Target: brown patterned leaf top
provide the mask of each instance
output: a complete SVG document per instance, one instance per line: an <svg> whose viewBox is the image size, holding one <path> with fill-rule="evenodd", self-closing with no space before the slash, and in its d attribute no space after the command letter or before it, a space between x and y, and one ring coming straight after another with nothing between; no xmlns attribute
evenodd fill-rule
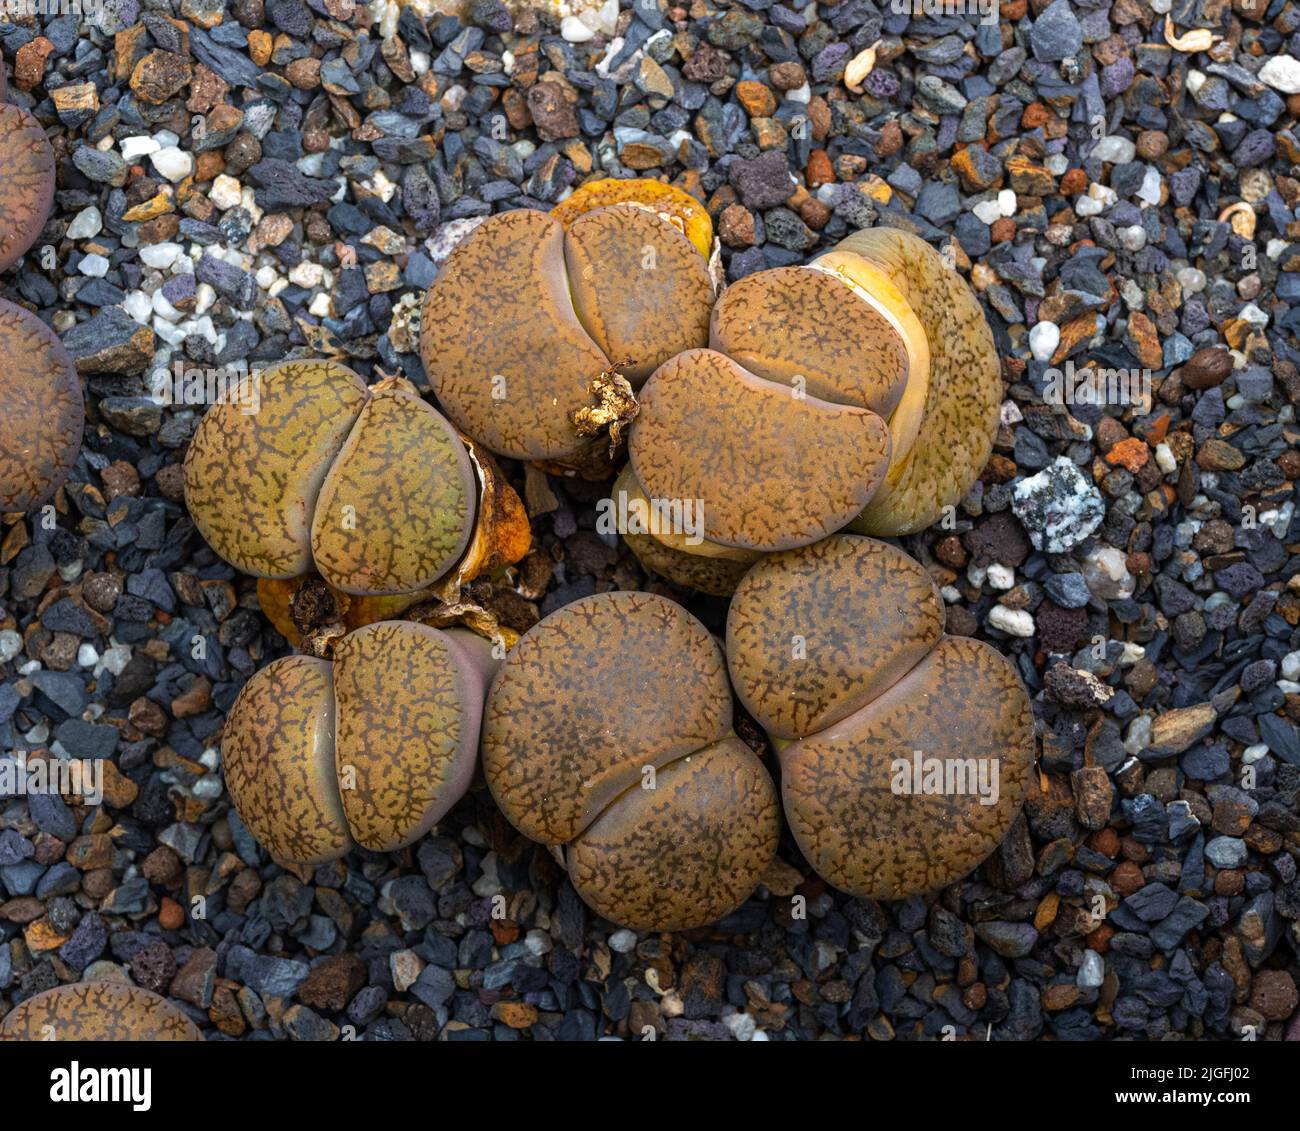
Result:
<svg viewBox="0 0 1300 1131"><path fill-rule="evenodd" d="M377 851L392 851L420 839L468 789L475 765L485 687L483 673L454 636L414 622L380 622L347 635L334 652L333 680L337 710L336 768L340 783L351 781L350 788L341 789L341 799L353 837L360 846Z"/></svg>
<svg viewBox="0 0 1300 1131"><path fill-rule="evenodd" d="M882 315L862 302L847 286L826 272L789 267L758 272L742 279L725 290L712 314L710 345L760 377L790 388L795 378L802 376L809 394L831 403L868 408L888 419L902 394L907 378L907 356L902 339Z"/></svg>
<svg viewBox="0 0 1300 1131"><path fill-rule="evenodd" d="M317 863L337 858L353 847L338 789L335 765L335 705L329 661L307 656L290 656L277 659L256 673L244 686L230 711L223 734L222 750L223 772L233 805L251 834L277 858L300 863Z"/></svg>
<svg viewBox="0 0 1300 1131"><path fill-rule="evenodd" d="M943 636L944 609L925 569L894 547L862 536L839 534L818 544L762 559L739 584L728 619L728 664L741 701L768 727L779 749L785 813L802 851L819 874L839 888L858 895L896 899L941 887L969 873L997 846L1023 802L1036 747L1029 697L1012 663L980 640ZM911 760L918 749L924 758L968 760L977 773L982 762L992 804L985 804L974 789L938 794L895 792L896 759ZM791 655L792 637L797 634L806 658Z"/></svg>
<svg viewBox="0 0 1300 1131"><path fill-rule="evenodd" d="M820 730L870 702L920 661L943 635L946 612L929 573L914 559L886 543L850 535L838 535L801 549L766 557L749 571L737 588L727 615L727 649L733 684L745 708L776 738L797 738Z"/></svg>
<svg viewBox="0 0 1300 1131"><path fill-rule="evenodd" d="M201 1031L181 1010L159 995L133 985L104 981L96 981L59 986L35 995L16 1006L0 1022L0 1041L203 1041Z"/></svg>
<svg viewBox="0 0 1300 1131"><path fill-rule="evenodd" d="M631 205L615 205L588 212L569 224L565 244L567 268L575 309L584 327L609 359L620 365L622 374L636 387L672 355L706 343L714 292L706 262L682 233L647 210Z"/></svg>
<svg viewBox="0 0 1300 1131"><path fill-rule="evenodd" d="M31 248L39 236L52 208L56 179L56 161L55 154L38 120L24 108L8 104L0 104L0 204L0 271L6 270Z"/></svg>
<svg viewBox="0 0 1300 1131"><path fill-rule="evenodd" d="M880 483L888 465L889 435L885 422L870 409L834 404L758 377L721 353L703 349L681 353L659 368L640 392L640 411L630 433L629 458L642 489L651 498L702 500L706 538L726 546L776 551L813 542L842 527L860 513Z"/></svg>
<svg viewBox="0 0 1300 1131"><path fill-rule="evenodd" d="M465 447L449 423L432 407L417 396L387 388L372 395L333 462L320 489L314 511L311 543L315 567L328 582L345 592L357 594L393 594L423 589L448 572L464 552L473 530L478 484Z"/></svg>
<svg viewBox="0 0 1300 1131"><path fill-rule="evenodd" d="M573 429L572 414L590 403L593 378L628 359L645 367L653 357L664 356L698 332L697 346L704 344L707 326L699 316L699 276L682 258L690 246L671 225L641 209L601 209L572 223L580 232L578 244L568 239L560 220L524 208L491 216L454 249L427 294L422 309L420 351L433 390L446 412L466 433L493 451L517 459L562 460L576 455L591 445ZM642 279L643 232L653 231L660 272L641 294L628 290L629 279ZM595 332L612 346L632 351L628 357L610 356L593 340L574 309L575 290ZM689 312L664 323L658 313L673 305L673 288L684 291L675 305ZM612 217L625 217L630 233L616 234L606 227ZM574 280L566 263L566 245L580 275ZM616 302L636 302L636 308L615 312Z"/></svg>
<svg viewBox="0 0 1300 1131"><path fill-rule="evenodd" d="M572 307L564 261L564 231L558 221L532 210L514 210L489 218L455 248L425 297L421 318L420 352L433 391L446 412L465 432L499 454L522 459L555 459L569 454L581 445L570 421L572 412L587 403L590 381L609 366L608 359L582 328Z"/></svg>
<svg viewBox="0 0 1300 1131"><path fill-rule="evenodd" d="M969 638L945 637L921 663L875 701L841 722L781 751L784 808L793 833L809 862L831 884L849 893L870 898L898 899L944 887L972 872L1001 842L1024 800L1035 750L1033 719L1028 697L1012 665L990 645ZM996 764L997 801L985 805L973 786L965 793L900 793L893 789L898 773L894 760L912 761L914 749L931 759L960 759L976 771L981 760L990 772Z"/></svg>
<svg viewBox="0 0 1300 1131"><path fill-rule="evenodd" d="M84 426L84 406L81 384L72 362L57 336L38 317L13 303L0 298L0 354L5 362L0 367L0 513L24 512L45 501L66 480L80 449Z"/></svg>
<svg viewBox="0 0 1300 1131"><path fill-rule="evenodd" d="M721 651L702 624L679 606L663 597L641 592L611 592L584 598L557 610L527 632L503 662L490 691L483 724L482 757L488 784L503 813L520 831L534 840L555 844L572 840L624 791L642 781L644 766L659 767L721 739L731 727L732 702Z"/></svg>
<svg viewBox="0 0 1300 1131"><path fill-rule="evenodd" d="M868 534L896 535L924 529L940 517L943 506L959 503L987 462L997 426L1002 392L999 358L992 333L974 292L956 271L945 267L939 254L921 238L894 229L880 228L858 231L840 243L832 254L858 255L877 266L893 281L923 328L929 343L930 363L920 426L911 445L895 452L888 481L853 528Z"/></svg>
<svg viewBox="0 0 1300 1131"><path fill-rule="evenodd" d="M241 571L263 577L294 577L311 568L310 530L316 499L327 472L368 398L364 382L348 368L334 361L294 360L271 366L260 375L260 408L252 414L236 403L213 404L202 418L190 444L184 464L186 502L197 529L217 553Z"/></svg>
<svg viewBox="0 0 1300 1131"><path fill-rule="evenodd" d="M668 765L658 773L652 790L633 785L566 849L569 872L576 889L597 912L637 931L680 931L714 922L739 906L749 896L776 853L780 822L775 785L757 757L738 738L730 737Z"/></svg>

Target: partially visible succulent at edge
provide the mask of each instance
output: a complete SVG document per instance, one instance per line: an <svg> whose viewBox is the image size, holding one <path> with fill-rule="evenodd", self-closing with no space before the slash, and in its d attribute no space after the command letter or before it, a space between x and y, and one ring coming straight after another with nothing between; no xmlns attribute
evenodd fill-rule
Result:
<svg viewBox="0 0 1300 1131"><path fill-rule="evenodd" d="M179 1008L158 994L130 984L108 981L90 981L59 986L34 995L16 1006L0 1020L0 1041L173 1041L191 1042L204 1040L200 1030Z"/></svg>
<svg viewBox="0 0 1300 1131"><path fill-rule="evenodd" d="M75 367L57 335L35 315L15 304L0 298L0 444L0 513L25 512L49 499L66 479L80 451L85 419L83 393Z"/></svg>

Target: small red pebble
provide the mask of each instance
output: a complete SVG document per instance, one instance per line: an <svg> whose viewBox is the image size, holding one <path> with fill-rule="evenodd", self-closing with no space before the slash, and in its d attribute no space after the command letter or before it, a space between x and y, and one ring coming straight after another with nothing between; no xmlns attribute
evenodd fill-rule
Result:
<svg viewBox="0 0 1300 1131"><path fill-rule="evenodd" d="M159 924L166 930L178 930L184 924L185 918L184 912L179 903L169 897L162 897L159 913Z"/></svg>

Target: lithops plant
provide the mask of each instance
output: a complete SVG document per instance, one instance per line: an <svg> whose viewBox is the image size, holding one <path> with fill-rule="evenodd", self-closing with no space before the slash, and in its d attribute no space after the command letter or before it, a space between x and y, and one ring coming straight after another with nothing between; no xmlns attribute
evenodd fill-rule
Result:
<svg viewBox="0 0 1300 1131"><path fill-rule="evenodd" d="M84 429L84 406L82 388L71 359L56 335L38 317L12 302L0 298L0 399L0 512L24 512L48 499L67 478L79 451Z"/></svg>
<svg viewBox="0 0 1300 1131"><path fill-rule="evenodd" d="M92 981L59 986L37 994L17 1005L0 1022L0 1041L203 1041L201 1031L180 1009L158 994L130 984L105 981Z"/></svg>
<svg viewBox="0 0 1300 1131"><path fill-rule="evenodd" d="M1033 719L1027 692L1010 662L984 641L945 635L944 605L923 566L887 543L851 534L839 534L807 547L769 555L754 565L738 585L727 616L727 654L731 677L740 700L767 732L779 754L785 814L797 842L813 868L832 885L856 895L895 900L940 888L967 875L998 846L1023 802L1035 751Z"/></svg>
<svg viewBox="0 0 1300 1131"><path fill-rule="evenodd" d="M387 378L370 388L346 366L330 360L292 360L273 365L254 379L247 394L212 406L199 423L184 463L186 501L196 526L216 552L240 570L264 578L293 578L314 569L332 586L351 595L416 593L450 577L460 582L520 559L528 549L530 537L522 504L486 454L468 442L402 378Z"/></svg>
<svg viewBox="0 0 1300 1131"><path fill-rule="evenodd" d="M0 271L6 270L27 252L39 236L52 208L56 179L56 156L38 120L26 109L5 103L0 103L0 184Z"/></svg>
<svg viewBox="0 0 1300 1131"><path fill-rule="evenodd" d="M875 229L856 233L806 266L771 269L745 278L725 290L712 313L709 347L676 355L653 374L639 394L640 408L629 435L629 458L638 491L651 498L699 500L706 540L715 547L768 553L808 544L845 527L864 533L896 535L925 528L966 494L987 460L996 428L1002 386L994 340L974 293L925 241L900 231ZM676 578L675 558L702 550L673 546L658 570Z"/></svg>
<svg viewBox="0 0 1300 1131"><path fill-rule="evenodd" d="M713 289L706 259L691 240L699 240L699 215L679 216L658 195L650 206L630 202L627 191L591 189L577 204L563 205L558 217L521 208L486 219L454 249L426 295L421 316L420 352L432 388L444 410L461 429L499 455L577 469L597 476L609 474L603 451L610 443L599 426L622 420L618 408L609 406L611 380L619 376L634 390L666 359L706 341Z"/></svg>
<svg viewBox="0 0 1300 1131"><path fill-rule="evenodd" d="M775 787L758 757L731 732L733 704L721 650L704 626L674 602L645 592L610 592L587 597L557 610L526 633L504 660L490 690L484 717L482 756L487 783L506 818L528 838L556 847L580 896L605 918L637 930L676 930L712 923L749 897L775 854L779 823Z"/></svg>
<svg viewBox="0 0 1300 1131"><path fill-rule="evenodd" d="M226 784L237 813L254 837L279 861L313 864L339 858L355 845L374 851L394 851L420 839L467 791L476 762L484 695L495 664L488 642L463 630L440 631L413 621L373 623L337 641L330 660L304 655L281 657L256 673L242 689L231 710L223 733L222 756Z"/></svg>

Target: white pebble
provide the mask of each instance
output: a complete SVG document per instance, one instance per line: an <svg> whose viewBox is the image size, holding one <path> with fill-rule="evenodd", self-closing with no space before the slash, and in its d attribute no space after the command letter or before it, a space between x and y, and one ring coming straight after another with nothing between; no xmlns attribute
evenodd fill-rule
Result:
<svg viewBox="0 0 1300 1131"><path fill-rule="evenodd" d="M977 219L986 225L990 225L1002 217L1001 208L996 198L977 203L972 210Z"/></svg>
<svg viewBox="0 0 1300 1131"><path fill-rule="evenodd" d="M1086 194L1079 197L1074 206L1076 214L1081 217L1089 217L1098 215L1104 210L1105 206L1102 201Z"/></svg>
<svg viewBox="0 0 1300 1131"><path fill-rule="evenodd" d="M210 201L218 208L224 210L237 206L241 199L241 186L238 180L226 174L220 174L214 179L212 187L208 194Z"/></svg>
<svg viewBox="0 0 1300 1131"><path fill-rule="evenodd" d="M576 17L570 15L563 18L561 22L561 36L566 42L579 43L590 41L595 35L595 31L589 27Z"/></svg>
<svg viewBox="0 0 1300 1131"><path fill-rule="evenodd" d="M101 278L107 274L110 266L109 260L103 256L96 253L92 253L83 257L78 264L78 271L82 274L90 277Z"/></svg>
<svg viewBox="0 0 1300 1131"><path fill-rule="evenodd" d="M1282 658L1281 665L1281 674L1284 679L1291 681L1300 680L1300 649L1289 653Z"/></svg>
<svg viewBox="0 0 1300 1131"><path fill-rule="evenodd" d="M321 317L325 317L330 315L332 310L331 299L330 295L323 291L314 296L309 306L309 310L314 316Z"/></svg>
<svg viewBox="0 0 1300 1131"><path fill-rule="evenodd" d="M100 660L100 666L114 675L120 675L132 657L132 651L128 646L114 643L102 654Z"/></svg>
<svg viewBox="0 0 1300 1131"><path fill-rule="evenodd" d="M163 149L151 155L150 160L157 172L171 183L181 182L193 172L194 164L193 155L174 145Z"/></svg>
<svg viewBox="0 0 1300 1131"><path fill-rule="evenodd" d="M99 659L99 654L93 646L87 643L83 643L78 647L77 660L79 666L85 668L93 668Z"/></svg>
<svg viewBox="0 0 1300 1131"><path fill-rule="evenodd" d="M628 929L620 929L609 936L608 943L610 949L620 954L627 953L635 948L637 941L636 933Z"/></svg>
<svg viewBox="0 0 1300 1131"><path fill-rule="evenodd" d="M294 266L289 272L289 280L296 285L306 288L313 288L321 285L324 277L324 269L322 265L304 260Z"/></svg>
<svg viewBox="0 0 1300 1131"><path fill-rule="evenodd" d="M998 194L997 199L1000 213L1002 217L1008 218L1015 215L1017 207L1017 195L1013 189L1002 189Z"/></svg>
<svg viewBox="0 0 1300 1131"><path fill-rule="evenodd" d="M1153 166L1147 164L1143 181L1136 194L1137 198L1142 202L1152 205L1159 204L1161 196L1161 178L1158 170Z"/></svg>
<svg viewBox="0 0 1300 1131"><path fill-rule="evenodd" d="M1108 135L1098 141L1092 152L1093 156L1103 161L1111 163L1124 163L1131 162L1136 155L1136 147L1134 141L1115 135Z"/></svg>
<svg viewBox="0 0 1300 1131"><path fill-rule="evenodd" d="M124 160L130 162L142 157L157 153L163 146L153 138L145 135L136 135L124 138L120 143L120 152Z"/></svg>
<svg viewBox="0 0 1300 1131"><path fill-rule="evenodd" d="M1105 976L1104 961L1098 953L1091 949L1085 949L1076 980L1078 986L1085 989L1099 988L1103 983Z"/></svg>
<svg viewBox="0 0 1300 1131"><path fill-rule="evenodd" d="M1031 353L1034 359L1041 362L1046 362L1053 356L1060 342L1060 329L1056 324L1050 321L1039 321L1031 330L1029 336L1029 344Z"/></svg>
<svg viewBox="0 0 1300 1131"><path fill-rule="evenodd" d="M1035 622L1027 610L1013 610L1001 605L995 605L990 611L988 618L989 625L1011 635L1024 638L1031 637L1035 631Z"/></svg>
<svg viewBox="0 0 1300 1131"><path fill-rule="evenodd" d="M1274 89L1288 94L1300 93L1300 59L1288 54L1274 57L1268 60L1258 73L1259 79Z"/></svg>
<svg viewBox="0 0 1300 1131"><path fill-rule="evenodd" d="M160 287L152 296L152 306L153 312L171 322L179 322L183 315L167 298Z"/></svg>
<svg viewBox="0 0 1300 1131"><path fill-rule="evenodd" d="M140 260L148 266L159 269L166 269L172 266L182 250L181 245L171 242L162 242L143 246L140 250Z"/></svg>
<svg viewBox="0 0 1300 1131"><path fill-rule="evenodd" d="M1010 590L1015 584L1015 571L1000 563L993 563L987 568L987 581L992 588L1003 591Z"/></svg>
<svg viewBox="0 0 1300 1131"><path fill-rule="evenodd" d="M133 291L128 293L122 305L129 315L136 321L143 325L148 323L152 310L152 303L149 296L141 291Z"/></svg>
<svg viewBox="0 0 1300 1131"><path fill-rule="evenodd" d="M92 205L79 212L69 225L66 234L67 238L74 240L91 238L97 235L102 229L102 217L99 209Z"/></svg>
<svg viewBox="0 0 1300 1131"><path fill-rule="evenodd" d="M156 335L168 344L174 346L179 346L184 342L186 335L184 330L160 317L154 317L152 327Z"/></svg>
<svg viewBox="0 0 1300 1131"><path fill-rule="evenodd" d="M1177 461L1168 443L1162 442L1157 445L1154 454L1157 465L1164 474L1170 474L1178 469Z"/></svg>
<svg viewBox="0 0 1300 1131"><path fill-rule="evenodd" d="M1124 248L1131 252L1141 251L1147 242L1147 234L1144 228L1139 225L1133 225L1119 229L1117 233Z"/></svg>
<svg viewBox="0 0 1300 1131"><path fill-rule="evenodd" d="M1186 267L1177 271L1175 276L1186 296L1198 293L1204 290L1207 284L1207 279L1205 273L1199 269L1192 267Z"/></svg>
<svg viewBox="0 0 1300 1131"><path fill-rule="evenodd" d="M18 633L12 630L1 630L0 635L0 663L6 663L18 655L22 648L22 638Z"/></svg>

